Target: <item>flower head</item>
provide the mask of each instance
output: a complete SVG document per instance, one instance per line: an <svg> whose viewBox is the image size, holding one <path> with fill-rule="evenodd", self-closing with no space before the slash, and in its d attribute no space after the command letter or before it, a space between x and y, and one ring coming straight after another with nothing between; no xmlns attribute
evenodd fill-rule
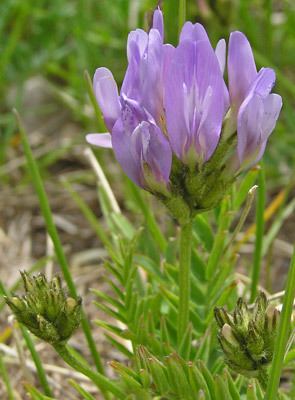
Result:
<svg viewBox="0 0 295 400"><path fill-rule="evenodd" d="M54 277L51 281L48 281L43 274L31 277L25 272L21 273L26 293L23 297L15 296L6 298L7 303L15 315L18 321L24 325L35 335L51 344L63 343L67 341L78 327L81 319L81 298L76 299L67 296L61 285L61 281L58 277Z"/></svg>
<svg viewBox="0 0 295 400"><path fill-rule="evenodd" d="M120 92L110 71L103 67L96 70L94 77L94 89L97 101L102 111L109 134L91 134L86 137L89 143L104 147L112 147L116 157L126 174L138 185L158 196L168 207L174 216L180 215L177 207L189 216L217 205L238 174L258 161L262 157L268 138L275 126L282 104L281 96L271 93L275 80L274 70L263 68L257 72L250 44L242 32L233 32L230 37L227 63L229 90L223 78L226 61L226 41L221 39L214 50L203 25L186 22L183 26L177 47L164 43L163 15L159 8L154 14L152 27L148 33L140 29L130 32L127 43L128 66Z"/></svg>

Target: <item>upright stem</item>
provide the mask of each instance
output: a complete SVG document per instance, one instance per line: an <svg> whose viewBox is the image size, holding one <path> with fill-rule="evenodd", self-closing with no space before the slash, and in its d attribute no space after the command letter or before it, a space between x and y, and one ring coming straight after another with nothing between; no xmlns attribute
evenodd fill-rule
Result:
<svg viewBox="0 0 295 400"><path fill-rule="evenodd" d="M179 271L179 297L178 320L178 334L177 338L179 347L182 341L183 337L187 330L189 321L189 313L190 291L190 278L191 254L192 232L192 221L191 221L181 226L180 240Z"/></svg>
<svg viewBox="0 0 295 400"><path fill-rule="evenodd" d="M57 260L58 261L64 278L66 282L71 296L76 299L77 297L77 291L65 254L57 229L55 225L52 213L44 186L37 163L32 152L23 123L20 116L16 110L14 111L21 136L24 152L27 162L28 168L31 174L32 182L38 197L40 207L45 223L47 231L53 243ZM99 372L103 373L104 371L103 365L99 354L96 348L95 342L92 333L90 324L83 310L81 325L89 348L97 369Z"/></svg>
<svg viewBox="0 0 295 400"><path fill-rule="evenodd" d="M263 166L262 164L258 177L258 191L256 207L256 235L254 257L251 278L251 292L250 301L253 302L257 295L257 290L261 269L262 254L263 246L264 224L264 219L265 197L265 178Z"/></svg>
<svg viewBox="0 0 295 400"><path fill-rule="evenodd" d="M15 398L10 380L6 367L3 360L1 352L0 353L0 375L6 387L7 395L7 399L10 400L15 400Z"/></svg>
<svg viewBox="0 0 295 400"><path fill-rule="evenodd" d="M29 333L25 327L21 324L20 323L20 328L23 336L25 340L26 344L30 351L33 360L36 367L36 371L40 381L40 383L44 391L45 395L49 396L53 396L51 389L47 380L46 374L44 370L43 366L38 353L36 349Z"/></svg>
<svg viewBox="0 0 295 400"><path fill-rule="evenodd" d="M277 393L284 359L286 347L288 339L290 332L290 322L292 314L294 300L295 294L295 247L294 249L293 256L291 262L288 274L282 310L277 338L275 345L273 360L271 367L269 380L265 397L265 400L275 400L277 397Z"/></svg>
<svg viewBox="0 0 295 400"><path fill-rule="evenodd" d="M54 347L57 352L66 363L74 369L79 372L86 376L103 392L110 392L116 396L115 399L124 399L125 397L124 392L114 383L103 375L98 372L92 370L82 363L75 357L73 356L65 345L54 345Z"/></svg>

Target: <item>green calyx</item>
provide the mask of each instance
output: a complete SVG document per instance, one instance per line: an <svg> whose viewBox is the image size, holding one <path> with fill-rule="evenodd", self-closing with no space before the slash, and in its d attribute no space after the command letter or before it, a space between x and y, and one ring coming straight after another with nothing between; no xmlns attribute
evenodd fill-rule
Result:
<svg viewBox="0 0 295 400"><path fill-rule="evenodd" d="M248 377L255 377L260 380L260 376L265 376L266 369L272 360L275 342L278 329L280 312L272 305L269 304L265 295L262 291L258 296L252 309L248 308L247 304L240 298L237 303L236 307L230 315L224 308L215 308L215 319L220 329L218 334L218 338L224 354L227 364L235 371Z"/></svg>
<svg viewBox="0 0 295 400"><path fill-rule="evenodd" d="M24 283L25 295L23 296L6 297L6 302L16 317L18 321L28 328L33 334L51 344L60 344L65 343L79 326L81 318L81 298L75 299L67 296L61 284L59 277L55 277L49 282L43 274L31 277L26 272L22 272L21 275Z"/></svg>
<svg viewBox="0 0 295 400"><path fill-rule="evenodd" d="M153 194L160 198L172 215L180 224L184 224L191 220L197 214L209 210L217 206L224 197L234 182L236 177L234 173L230 171L229 161L236 145L236 136L232 136L226 140L221 140L213 155L208 161L204 163L200 160L198 162L190 160L186 165L174 156L173 160L169 186L166 194L157 190L153 191Z"/></svg>

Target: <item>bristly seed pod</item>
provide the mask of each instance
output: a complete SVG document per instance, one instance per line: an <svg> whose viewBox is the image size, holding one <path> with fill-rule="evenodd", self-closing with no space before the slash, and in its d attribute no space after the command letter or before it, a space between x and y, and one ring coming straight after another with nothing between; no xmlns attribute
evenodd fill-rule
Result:
<svg viewBox="0 0 295 400"><path fill-rule="evenodd" d="M218 336L219 341L225 356L226 363L234 370L239 373L248 377L257 377L263 385L265 383L266 367L271 362L273 355L274 345L277 333L280 313L273 305L269 305L265 294L261 292L255 302L254 307L251 311L240 297L232 314L226 312L224 308L215 308L214 312L216 321L220 329Z"/></svg>
<svg viewBox="0 0 295 400"><path fill-rule="evenodd" d="M75 299L71 297L67 297L67 295L63 288L59 277L54 277L51 281L47 281L46 277L42 274L30 277L26 272L21 272L22 277L26 293L23 297L16 296L4 298L19 322L28 328L33 334L51 344L63 344L71 337L73 333L79 326L81 318L81 298Z"/></svg>

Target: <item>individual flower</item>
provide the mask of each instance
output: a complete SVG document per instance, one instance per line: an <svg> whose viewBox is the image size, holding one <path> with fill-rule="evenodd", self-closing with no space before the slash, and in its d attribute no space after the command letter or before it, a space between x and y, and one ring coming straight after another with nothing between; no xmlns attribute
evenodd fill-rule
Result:
<svg viewBox="0 0 295 400"><path fill-rule="evenodd" d="M248 167L258 162L263 155L268 138L274 129L282 106L282 97L271 92L275 82L275 72L269 68L262 68L258 73L257 71L252 50L250 45L244 34L240 32L232 32L229 41L228 68L229 91L230 95L232 115L236 122L233 128L237 130L238 145L237 143L237 156L238 164L244 168Z"/></svg>
<svg viewBox="0 0 295 400"><path fill-rule="evenodd" d="M218 336L219 341L224 354L226 363L235 371L248 377L255 377L259 379L263 385L265 384L266 368L271 363L273 355L275 341L277 336L280 313L273 305L269 303L264 293L261 291L256 300L253 309L249 309L246 303L240 298L233 313L229 313L223 308L215 308L215 319L220 329Z"/></svg>
<svg viewBox="0 0 295 400"><path fill-rule="evenodd" d="M63 289L59 278L55 277L49 282L43 274L31 277L24 271L21 275L23 280L26 293L23 297L18 296L6 297L5 300L15 315L17 320L29 329L35 335L53 345L65 343L79 326L81 318L81 298L75 299L68 296Z"/></svg>
<svg viewBox="0 0 295 400"><path fill-rule="evenodd" d="M169 181L172 159L172 153L168 138L164 135L161 125L163 117L163 68L166 51L163 44L163 17L161 11L157 10L154 14L153 26L149 33L140 29L130 32L128 39L127 48L128 66L119 96L117 86L111 72L105 68L97 68L94 77L94 89L96 98L104 116L105 123L111 134L89 134L86 139L93 144L105 147L112 147L116 157L125 172L135 183L144 188L153 191L165 192Z"/></svg>
<svg viewBox="0 0 295 400"><path fill-rule="evenodd" d="M201 164L209 160L216 148L220 139L223 118L228 107L228 96L222 74L225 47L219 46L217 53L217 57L210 43L204 28L199 24L185 23L180 35L180 42L172 55L166 76L164 101L166 114L168 136L174 153L186 164Z"/></svg>

